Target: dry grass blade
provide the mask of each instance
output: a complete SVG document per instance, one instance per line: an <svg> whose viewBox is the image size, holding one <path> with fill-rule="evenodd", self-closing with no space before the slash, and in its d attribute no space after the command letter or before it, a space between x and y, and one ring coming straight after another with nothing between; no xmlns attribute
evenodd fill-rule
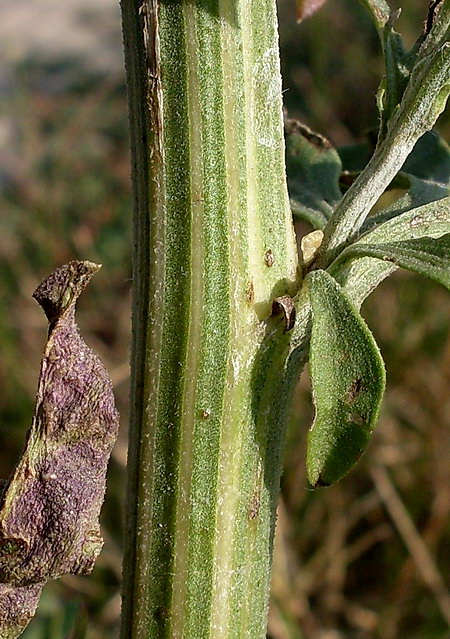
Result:
<svg viewBox="0 0 450 639"><path fill-rule="evenodd" d="M450 626L450 595L443 579L428 549L416 528L406 508L389 477L384 467L379 466L372 469L371 474L377 490L398 531L410 553L423 580L433 594L441 612L446 621Z"/></svg>

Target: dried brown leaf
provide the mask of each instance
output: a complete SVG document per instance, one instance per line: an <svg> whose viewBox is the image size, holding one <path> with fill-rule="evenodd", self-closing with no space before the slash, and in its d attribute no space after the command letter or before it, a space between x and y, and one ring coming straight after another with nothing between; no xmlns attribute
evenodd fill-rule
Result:
<svg viewBox="0 0 450 639"><path fill-rule="evenodd" d="M90 572L103 544L98 519L104 497L107 464L117 434L119 419L115 407L111 381L98 357L86 344L80 335L75 320L75 307L77 299L99 266L90 262L74 261L57 269L37 288L33 295L45 312L49 321L49 333L41 364L35 409L23 455L3 492L0 514L0 637L6 639L18 636L34 614L42 587L49 580L65 574L85 574Z"/></svg>

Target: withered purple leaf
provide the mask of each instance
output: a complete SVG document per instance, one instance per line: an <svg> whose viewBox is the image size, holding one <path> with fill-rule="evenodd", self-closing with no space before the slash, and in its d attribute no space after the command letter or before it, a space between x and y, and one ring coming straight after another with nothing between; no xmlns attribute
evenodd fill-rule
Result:
<svg viewBox="0 0 450 639"><path fill-rule="evenodd" d="M36 611L43 585L41 584L26 586L17 586L8 584L0 583L0 639L16 639L23 631Z"/></svg>
<svg viewBox="0 0 450 639"><path fill-rule="evenodd" d="M34 614L42 587L49 580L65 574L85 574L90 572L103 544L98 519L104 497L107 465L118 430L119 418L115 406L111 381L98 357L86 344L80 335L75 320L75 307L78 297L100 266L87 261L73 261L57 269L32 294L46 313L49 323L48 339L42 359L34 414L22 457L1 495L0 514L0 639L10 639L19 636Z"/></svg>

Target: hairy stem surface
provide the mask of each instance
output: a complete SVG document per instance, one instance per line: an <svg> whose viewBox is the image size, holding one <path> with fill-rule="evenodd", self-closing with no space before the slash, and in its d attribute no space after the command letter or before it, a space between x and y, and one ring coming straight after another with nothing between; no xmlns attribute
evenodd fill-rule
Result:
<svg viewBox="0 0 450 639"><path fill-rule="evenodd" d="M276 15L273 0L211 0L165 2L122 0L122 6L129 95L135 203L134 309L133 313L132 396L128 492L128 524L124 570L123 637L193 638L264 637L273 531L279 479L284 410L273 411L274 402L282 397L282 379L290 339L281 319L271 317L272 300L278 296L297 292L297 254L286 189Z"/></svg>

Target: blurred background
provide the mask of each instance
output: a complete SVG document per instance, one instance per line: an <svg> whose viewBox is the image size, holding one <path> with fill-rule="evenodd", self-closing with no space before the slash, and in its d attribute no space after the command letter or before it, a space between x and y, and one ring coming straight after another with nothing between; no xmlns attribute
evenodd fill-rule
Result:
<svg viewBox="0 0 450 639"><path fill-rule="evenodd" d="M0 43L0 477L8 477L18 459L33 408L41 354L46 334L46 321L31 296L35 287L55 266L76 258L93 260L104 265L79 303L78 320L87 342L99 353L111 374L123 427L110 465L107 497L102 517L105 546L91 577L65 577L46 586L37 617L24 634L24 639L65 639L86 636L90 639L114 639L118 632L128 396L131 266L131 210L127 116L119 11L115 0L2 0ZM387 365L388 387L377 432L367 454L350 475L332 488L308 491L304 471L305 435L313 417L307 375L299 383L290 425L275 550L269 639L450 639L450 392L450 295L430 281L400 271L381 285L362 309L380 345ZM355 0L331 0L316 16L297 26L294 0L279 0L285 104L291 117L297 117L338 146L361 140L367 130L378 124L374 95L383 69L376 34L367 15ZM424 0L405 0L399 26L408 44L413 44L427 12ZM449 140L450 120L444 116L439 123L442 135Z"/></svg>

